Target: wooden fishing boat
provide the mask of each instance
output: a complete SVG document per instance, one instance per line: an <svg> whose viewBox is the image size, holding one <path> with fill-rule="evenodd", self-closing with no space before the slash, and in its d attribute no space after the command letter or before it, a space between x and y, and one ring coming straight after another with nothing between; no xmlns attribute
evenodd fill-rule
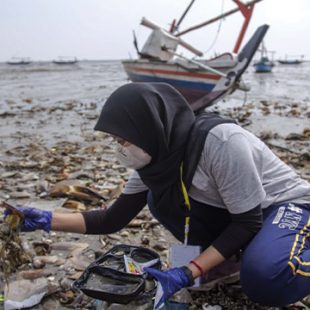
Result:
<svg viewBox="0 0 310 310"><path fill-rule="evenodd" d="M288 65L297 65L302 63L303 61L303 59L304 55L299 55L295 56L291 55L291 56L286 55L284 60L279 60L277 61L281 64Z"/></svg>
<svg viewBox="0 0 310 310"><path fill-rule="evenodd" d="M8 62L7 60L7 64L12 65L27 65L31 63L31 59L28 57L12 57Z"/></svg>
<svg viewBox="0 0 310 310"><path fill-rule="evenodd" d="M54 64L65 65L71 65L77 63L78 61L76 57L66 57L62 56L52 61Z"/></svg>
<svg viewBox="0 0 310 310"><path fill-rule="evenodd" d="M277 61L281 64L290 65L294 65L301 64L302 62L302 60L298 60L294 59L296 60L279 60Z"/></svg>
<svg viewBox="0 0 310 310"><path fill-rule="evenodd" d="M136 82L166 82L178 89L193 106L201 107L202 101L207 105L215 102L214 98L220 99L218 91L221 91L223 95L238 88L246 88L241 82L241 76L250 63L268 28L268 25L260 26L247 44L243 48L241 52L239 52L242 42L254 9L254 5L263 0L254 0L247 3L243 3L239 0L232 0L237 4L237 8L205 22L182 31L178 31L181 23L194 1L192 0L181 17L178 22L174 21L173 22L170 30L166 30L143 17L141 24L146 27L151 29L152 32L140 52L135 38L134 42L139 58L137 59L130 59L122 61L123 66L130 80ZM182 39L182 35L210 24L234 13L240 11L244 17L244 21L232 52L228 52L211 59L203 59L203 53ZM177 46L181 46L200 58L191 59L183 56L177 53ZM208 104L204 97L206 96L212 101Z"/></svg>
<svg viewBox="0 0 310 310"><path fill-rule="evenodd" d="M255 71L257 73L268 73L272 72L272 68L274 67L274 62L270 60L268 56L268 52L265 46L264 42L262 42L260 49L261 55L259 60L254 63ZM269 51L269 53L275 53Z"/></svg>
<svg viewBox="0 0 310 310"><path fill-rule="evenodd" d="M255 72L258 73L269 73L271 72L273 67L273 63L271 62L270 61L267 57L264 57L259 60L259 61L254 64L255 68Z"/></svg>

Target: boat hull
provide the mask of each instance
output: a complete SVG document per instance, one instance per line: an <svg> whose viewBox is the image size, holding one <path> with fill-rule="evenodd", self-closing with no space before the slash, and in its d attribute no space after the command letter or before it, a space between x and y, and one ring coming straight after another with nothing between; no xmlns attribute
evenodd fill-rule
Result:
<svg viewBox="0 0 310 310"><path fill-rule="evenodd" d="M277 61L281 64L290 65L295 65L300 64L303 62L300 60L279 60Z"/></svg>
<svg viewBox="0 0 310 310"><path fill-rule="evenodd" d="M161 61L143 58L136 60L127 60L121 61L130 80L136 82L165 82L170 84L180 91L188 101L197 110L202 109L216 102L229 92L233 92L235 89L240 88L239 82L243 74L250 63L257 49L268 29L269 25L261 25L255 32L239 54L236 56L226 53L209 60L192 61L188 59L182 61L178 58L168 61Z"/></svg>
<svg viewBox="0 0 310 310"><path fill-rule="evenodd" d="M12 65L27 65L31 63L32 62L7 62L7 64Z"/></svg>
<svg viewBox="0 0 310 310"><path fill-rule="evenodd" d="M75 64L78 62L76 61L58 61L54 60L53 63L59 65L70 65Z"/></svg>
<svg viewBox="0 0 310 310"><path fill-rule="evenodd" d="M164 82L173 86L182 93L182 94L190 103L194 102L212 91L220 78L218 75L206 71L208 70L194 69L187 69L175 63L147 62L142 62L136 61L126 60L122 62L129 79L134 82Z"/></svg>
<svg viewBox="0 0 310 310"><path fill-rule="evenodd" d="M272 70L272 65L264 63L257 63L253 66L255 66L255 69L256 73L270 73Z"/></svg>

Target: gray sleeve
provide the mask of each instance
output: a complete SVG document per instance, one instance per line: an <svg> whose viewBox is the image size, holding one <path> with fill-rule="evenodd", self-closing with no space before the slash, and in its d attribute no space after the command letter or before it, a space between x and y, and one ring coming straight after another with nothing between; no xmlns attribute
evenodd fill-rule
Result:
<svg viewBox="0 0 310 310"><path fill-rule="evenodd" d="M127 182L123 191L124 194L134 194L149 190L148 189L148 188L143 182L136 171L133 171L130 176Z"/></svg>
<svg viewBox="0 0 310 310"><path fill-rule="evenodd" d="M262 183L262 168L259 164L259 159L254 159L252 147L245 136L240 132L230 135L226 140L222 140L213 135L207 136L207 154L205 154L205 161L217 187L220 196L229 212L233 214L237 214L246 212L258 206L264 199L266 195Z"/></svg>

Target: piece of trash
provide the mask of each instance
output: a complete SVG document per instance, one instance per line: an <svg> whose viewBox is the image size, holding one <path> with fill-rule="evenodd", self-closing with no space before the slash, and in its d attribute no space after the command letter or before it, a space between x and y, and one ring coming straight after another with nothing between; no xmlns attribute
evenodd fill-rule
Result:
<svg viewBox="0 0 310 310"><path fill-rule="evenodd" d="M204 303L202 307L203 309L204 310L222 310L222 307L219 305L209 305L207 302L205 305Z"/></svg>
<svg viewBox="0 0 310 310"><path fill-rule="evenodd" d="M189 309L189 305L188 304L173 302L167 301L169 302L166 302L164 306L160 309L163 310L187 310Z"/></svg>
<svg viewBox="0 0 310 310"><path fill-rule="evenodd" d="M132 258L126 255L124 255L124 260L126 272L133 274L137 274L139 275L144 273L144 268L150 267L154 265L159 262L159 258L154 259L143 263L140 263L136 261Z"/></svg>
<svg viewBox="0 0 310 310"><path fill-rule="evenodd" d="M27 280L23 279L14 281L9 283L5 287L5 291L4 295L5 297L4 306L4 310L10 310L31 307L39 303L42 299L48 292L48 280L45 278L40 278L33 280Z"/></svg>
<svg viewBox="0 0 310 310"><path fill-rule="evenodd" d="M50 197L67 197L71 199L75 199L79 201L83 201L85 202L92 203L100 201L105 201L108 199L105 197L100 193L99 192L80 184L81 183L74 181L76 180L66 180L60 182L56 184L50 189L49 194Z"/></svg>

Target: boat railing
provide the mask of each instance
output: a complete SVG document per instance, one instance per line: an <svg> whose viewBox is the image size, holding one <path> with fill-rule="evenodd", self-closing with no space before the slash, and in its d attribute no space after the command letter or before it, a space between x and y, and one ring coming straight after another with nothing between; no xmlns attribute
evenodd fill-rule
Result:
<svg viewBox="0 0 310 310"><path fill-rule="evenodd" d="M170 52L175 52L178 45L183 47L199 57L203 56L203 52L194 47L190 44L186 42L182 39L170 33L154 23L143 17L140 24L153 30L153 32L150 36L156 37L156 40L161 41L161 45L160 47L163 52L165 47L168 54L163 57L171 57ZM147 53L153 55L160 57L160 50L159 53L156 49L156 45L150 46L148 41L142 49L142 52L145 52L146 48L148 50ZM168 60L167 58L162 60ZM157 47L158 49L158 44Z"/></svg>
<svg viewBox="0 0 310 310"><path fill-rule="evenodd" d="M222 77L227 77L227 74L211 67L207 65L193 59L190 59L180 54L173 51L169 51L176 56L189 62L196 65L202 69L209 71L213 73Z"/></svg>

